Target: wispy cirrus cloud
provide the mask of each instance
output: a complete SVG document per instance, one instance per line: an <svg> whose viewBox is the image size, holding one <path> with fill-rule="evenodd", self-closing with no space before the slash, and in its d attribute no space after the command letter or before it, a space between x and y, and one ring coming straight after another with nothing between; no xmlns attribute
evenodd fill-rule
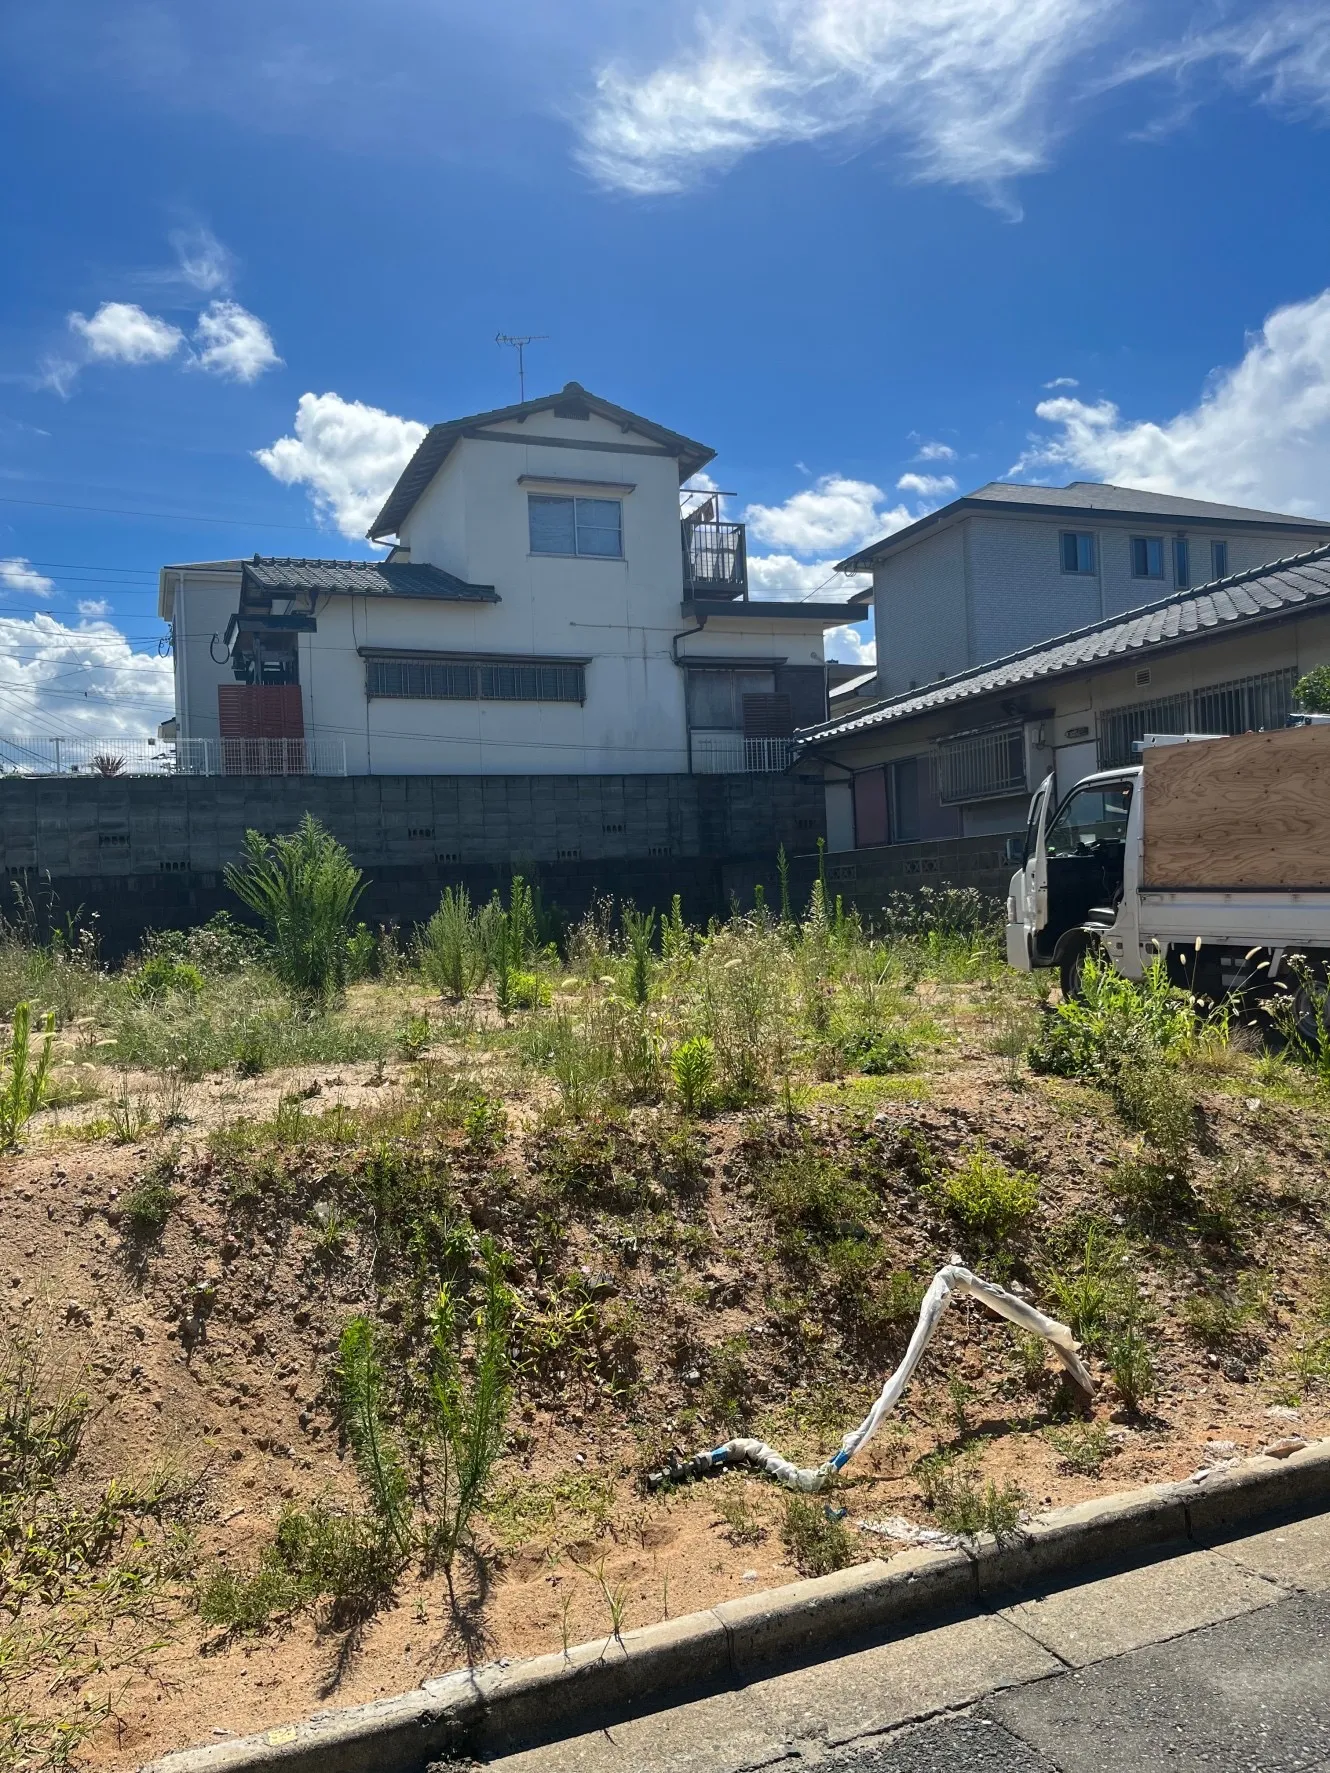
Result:
<svg viewBox="0 0 1330 1773"><path fill-rule="evenodd" d="M888 138L900 149L904 170L915 179L967 187L1015 215L1012 181L1047 165L1060 139L1094 95L1114 86L1165 79L1190 90L1191 102L1203 102L1225 85L1287 110L1330 114L1330 18L1319 0L1215 0L1162 0L1149 8L1139 0L705 0L686 45L652 64L622 53L602 64L581 120L580 162L600 183L638 196L679 191L750 153L783 144Z"/></svg>

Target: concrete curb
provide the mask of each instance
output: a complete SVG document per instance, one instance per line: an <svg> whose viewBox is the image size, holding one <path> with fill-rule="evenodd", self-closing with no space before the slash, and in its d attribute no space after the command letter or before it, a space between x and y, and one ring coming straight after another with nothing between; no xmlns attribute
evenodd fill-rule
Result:
<svg viewBox="0 0 1330 1773"><path fill-rule="evenodd" d="M913 1551L719 1605L703 1612L542 1657L452 1672L404 1694L245 1737L168 1754L143 1770L148 1773L418 1773L426 1760L463 1747L493 1752L550 1736L580 1716L633 1705L677 1688L751 1676L775 1659L823 1649L835 1640L958 1605L1107 1559L1180 1541L1206 1543L1264 1515L1330 1506L1330 1439L1280 1459L1260 1456L1197 1480L1151 1487L1050 1511L1002 1546L988 1538L965 1550Z"/></svg>

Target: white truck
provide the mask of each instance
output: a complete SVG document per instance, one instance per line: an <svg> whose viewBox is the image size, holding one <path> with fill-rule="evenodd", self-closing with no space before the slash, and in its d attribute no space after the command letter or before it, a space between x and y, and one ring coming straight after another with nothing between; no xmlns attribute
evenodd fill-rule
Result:
<svg viewBox="0 0 1330 1773"><path fill-rule="evenodd" d="M1314 725L1236 736L1146 740L1138 766L1098 772L1076 783L1058 804L1050 775L1033 796L1026 835L1009 846L1021 866L1011 881L1007 906L1007 959L1015 969L1058 968L1063 994L1075 994L1086 955L1104 957L1127 977L1137 978L1161 954L1174 981L1216 1001L1232 992L1265 994L1281 976L1296 993L1309 969L1321 981L1330 976L1330 726ZM1305 957L1291 977L1286 964L1292 956ZM1312 1009L1300 1003L1300 1021Z"/></svg>

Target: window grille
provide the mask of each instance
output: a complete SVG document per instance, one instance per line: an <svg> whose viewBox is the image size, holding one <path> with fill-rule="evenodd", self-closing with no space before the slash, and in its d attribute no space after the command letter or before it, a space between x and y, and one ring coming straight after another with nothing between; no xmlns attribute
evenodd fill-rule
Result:
<svg viewBox="0 0 1330 1773"><path fill-rule="evenodd" d="M585 699L585 667L579 663L539 661L369 659L367 663L366 688L369 699L480 700L583 703Z"/></svg>
<svg viewBox="0 0 1330 1773"><path fill-rule="evenodd" d="M1139 761L1135 746L1147 733L1176 734L1190 732L1226 735L1285 726L1292 707L1292 691L1298 675L1295 668L1286 669L1191 690L1101 713L1097 720L1098 762L1101 769L1122 767Z"/></svg>
<svg viewBox="0 0 1330 1773"><path fill-rule="evenodd" d="M943 742L938 747L938 797L943 805L953 805L1022 792L1026 787L1023 726L1014 726Z"/></svg>

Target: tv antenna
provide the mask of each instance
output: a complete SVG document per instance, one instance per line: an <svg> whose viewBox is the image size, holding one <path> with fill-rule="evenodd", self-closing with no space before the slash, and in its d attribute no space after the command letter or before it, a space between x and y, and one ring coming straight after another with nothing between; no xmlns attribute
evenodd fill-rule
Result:
<svg viewBox="0 0 1330 1773"><path fill-rule="evenodd" d="M547 339L550 335L527 335L517 336L500 333L495 334L496 345L514 348L517 354L520 400L525 403L525 384L524 351L530 343Z"/></svg>

